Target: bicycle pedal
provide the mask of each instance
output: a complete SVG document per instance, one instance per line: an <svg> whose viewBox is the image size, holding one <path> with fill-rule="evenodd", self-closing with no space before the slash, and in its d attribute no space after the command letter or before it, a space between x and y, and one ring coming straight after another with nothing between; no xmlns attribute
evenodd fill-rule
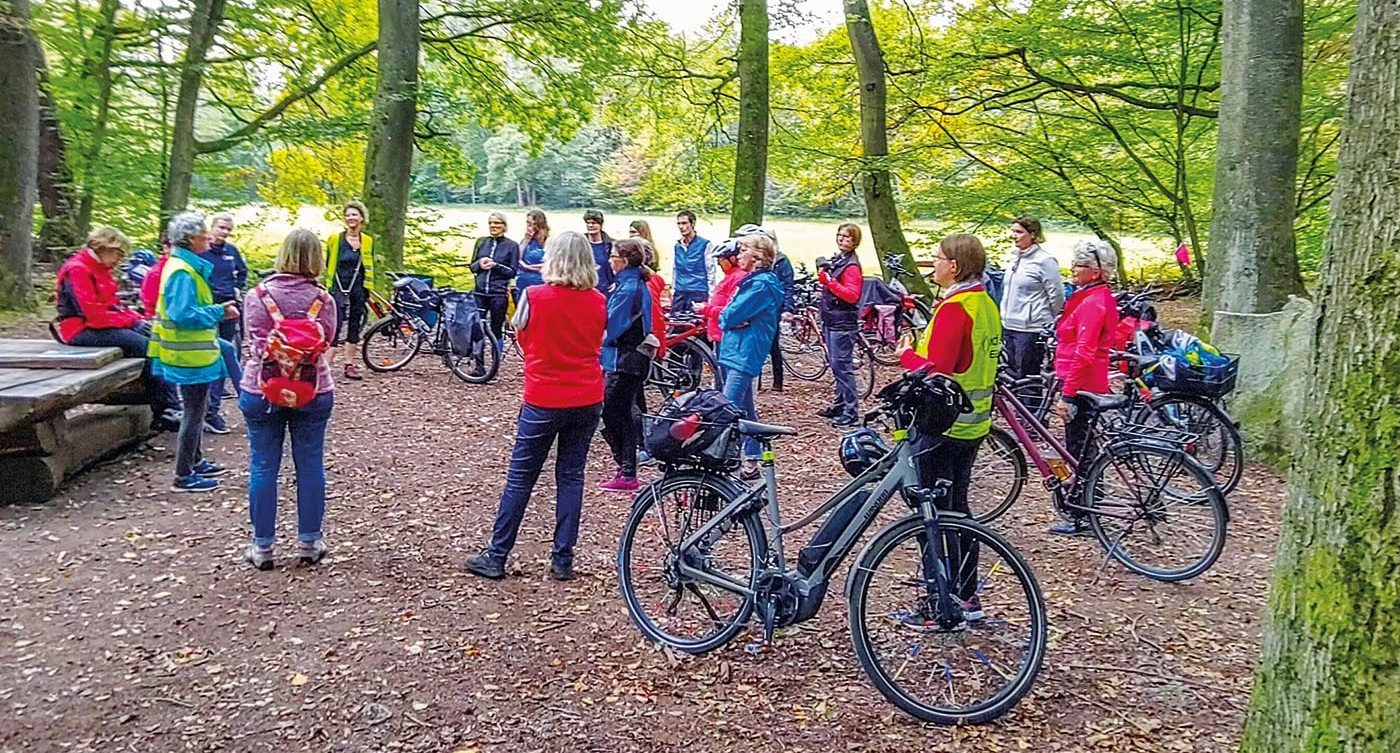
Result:
<svg viewBox="0 0 1400 753"><path fill-rule="evenodd" d="M744 649L745 653L754 656L762 655L771 653L775 650L772 644L761 641L751 641L745 645Z"/></svg>

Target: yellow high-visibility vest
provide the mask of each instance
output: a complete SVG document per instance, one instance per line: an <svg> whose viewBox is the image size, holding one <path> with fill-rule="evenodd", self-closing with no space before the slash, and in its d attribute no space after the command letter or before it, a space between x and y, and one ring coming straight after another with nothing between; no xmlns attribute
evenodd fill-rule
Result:
<svg viewBox="0 0 1400 753"><path fill-rule="evenodd" d="M992 401L1002 340L1002 330L999 309L991 297L982 290L970 290L955 293L941 301L935 309L929 326L919 341L915 352L927 359L929 343L940 313L946 306L960 305L972 321L972 361L967 370L951 375L966 392L973 404L973 411L960 414L946 435L952 438L968 440L983 437L990 431L992 415Z"/></svg>
<svg viewBox="0 0 1400 753"><path fill-rule="evenodd" d="M180 328L167 318L165 288L174 273L185 272L194 280L198 306L214 305L213 294L207 282L192 265L172 255L167 260L162 271L156 315L151 324L151 335L148 346L148 356L168 366L195 369L208 367L219 361L221 357L217 327L196 329Z"/></svg>

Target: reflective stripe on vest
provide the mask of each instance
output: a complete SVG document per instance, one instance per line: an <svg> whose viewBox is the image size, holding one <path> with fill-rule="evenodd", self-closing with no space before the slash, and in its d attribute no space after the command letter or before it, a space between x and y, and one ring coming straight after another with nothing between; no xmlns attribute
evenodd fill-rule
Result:
<svg viewBox="0 0 1400 753"><path fill-rule="evenodd" d="M195 369L211 366L220 360L221 354L216 327L195 329L181 328L167 317L165 289L175 271L186 272L194 280L197 305L204 306L213 305L213 294L206 280L187 262L172 256L167 259L162 271L156 317L152 320L151 334L148 347L148 356L168 366Z"/></svg>
<svg viewBox="0 0 1400 753"><path fill-rule="evenodd" d="M992 415L992 401L1001 346L1002 332L999 309L991 297L982 290L970 290L953 294L939 303L933 312L932 321L919 342L916 351L920 356L927 357L929 343L940 311L946 306L952 304L960 305L972 321L972 360L967 371L951 375L966 392L973 405L972 412L960 414L946 434L951 438L971 440L985 436L990 430Z"/></svg>

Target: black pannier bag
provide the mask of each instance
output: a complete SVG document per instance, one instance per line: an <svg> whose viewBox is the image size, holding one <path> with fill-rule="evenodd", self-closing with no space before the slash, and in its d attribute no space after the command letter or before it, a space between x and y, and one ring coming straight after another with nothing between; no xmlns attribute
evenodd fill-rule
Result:
<svg viewBox="0 0 1400 753"><path fill-rule="evenodd" d="M718 390L702 389L685 393L667 400L661 407L646 430L645 445L648 454L662 463L692 465L714 469L731 469L738 466L739 459L739 442L737 436L737 423L741 416L733 404Z"/></svg>
<svg viewBox="0 0 1400 753"><path fill-rule="evenodd" d="M481 345L480 312L473 295L468 293L453 293L444 297L443 310L445 327L452 350L458 356L478 356L478 349Z"/></svg>

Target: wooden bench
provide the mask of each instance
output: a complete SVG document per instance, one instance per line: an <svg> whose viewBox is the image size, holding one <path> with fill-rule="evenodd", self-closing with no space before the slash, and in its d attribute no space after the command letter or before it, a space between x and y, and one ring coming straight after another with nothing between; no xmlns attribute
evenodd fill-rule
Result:
<svg viewBox="0 0 1400 753"><path fill-rule="evenodd" d="M0 480L0 503L38 503L53 497L62 481L104 457L118 453L149 436L151 419L141 380L145 359L123 358L120 349L67 346L47 340L0 339Z"/></svg>

